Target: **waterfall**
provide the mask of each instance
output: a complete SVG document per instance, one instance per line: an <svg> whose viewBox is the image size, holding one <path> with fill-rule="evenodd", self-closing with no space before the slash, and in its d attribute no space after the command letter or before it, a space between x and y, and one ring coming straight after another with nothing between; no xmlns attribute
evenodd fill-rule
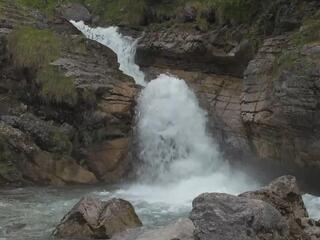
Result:
<svg viewBox="0 0 320 240"><path fill-rule="evenodd" d="M187 178L190 176L210 174L218 164L219 155L214 143L210 137L206 134L206 113L199 106L196 96L188 87L184 81L172 76L163 74L149 83L140 96L138 103L139 118L138 127L138 137L140 145L140 157L144 162L140 175L144 176L148 180L172 181Z"/></svg>
<svg viewBox="0 0 320 240"><path fill-rule="evenodd" d="M121 70L126 74L133 77L137 84L145 86L138 100L137 113L138 117L137 130L139 156L143 164L138 172L140 182L130 185L127 189L117 192L121 194L130 195L131 200L135 198L150 202L164 202L172 204L189 204L192 199L201 193L211 191L233 193L238 193L252 188L256 185L245 175L239 172L232 172L227 163L222 160L215 143L206 130L207 120L206 112L201 108L195 95L183 80L164 73L148 83L144 79L144 75L134 61L137 42L133 38L121 36L116 27L100 28L90 28L82 22L71 22L89 38L97 41L112 49L117 54Z"/></svg>
<svg viewBox="0 0 320 240"><path fill-rule="evenodd" d="M120 63L120 70L127 75L133 77L136 83L140 85L145 86L145 78L144 73L140 70L139 66L135 64L135 59L134 61L135 56L137 40L127 36L124 36L118 32L118 28L116 27L100 28L102 27L95 28L91 28L83 23L82 21L78 22L72 21L70 22L83 33L86 37L90 39L98 42L106 46L112 50L117 54L119 65Z"/></svg>

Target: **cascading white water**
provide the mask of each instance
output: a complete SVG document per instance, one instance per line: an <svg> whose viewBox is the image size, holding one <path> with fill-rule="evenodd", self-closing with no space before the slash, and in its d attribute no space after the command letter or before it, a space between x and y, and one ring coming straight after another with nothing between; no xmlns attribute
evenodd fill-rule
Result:
<svg viewBox="0 0 320 240"><path fill-rule="evenodd" d="M140 181L117 191L117 194L137 203L145 200L148 204L163 203L171 204L176 212L178 206L190 206L190 201L199 194L205 192L215 192L238 193L256 187L256 183L242 173L232 171L227 164L221 158L214 142L207 133L206 126L206 114L199 106L196 96L188 87L184 81L173 76L163 74L146 85L144 75L134 61L137 42L133 38L121 36L116 27L102 28L90 28L82 22L71 22L89 38L97 41L112 49L117 54L121 70L126 74L133 77L137 84L145 86L138 101L138 115L139 120L137 124L140 153L140 157L144 164L140 170ZM308 195L305 199L308 207L315 212L310 215L320 216L319 211L318 199ZM164 208L155 206L153 210L142 210L138 208L138 212L143 211L154 214L163 214Z"/></svg>
<svg viewBox="0 0 320 240"><path fill-rule="evenodd" d="M218 165L219 154L211 138L207 135L206 126L206 114L199 106L196 96L188 87L184 81L172 76L162 74L156 79L150 82L140 96L138 104L139 118L137 129L140 146L140 157L144 162L141 174L145 180L155 180L165 182L170 182L185 178L192 176L198 176L211 174Z"/></svg>
<svg viewBox="0 0 320 240"><path fill-rule="evenodd" d="M121 71L135 78L136 84L146 85L139 98L137 110L138 114L137 132L139 143L140 158L143 164L140 170L140 183L131 186L125 192L138 197L142 195L145 200L181 203L190 201L198 194L207 191L219 191L236 193L247 189L255 184L249 184L245 176L239 173L231 175L228 165L222 161L212 138L208 136L206 128L206 113L200 108L196 96L188 87L184 81L173 76L163 74L149 83L145 84L144 75L133 61L136 48L136 41L128 37L123 37L116 27L102 28L90 28L82 22L71 22L89 38L97 41L107 46L117 53ZM171 190L174 196L168 199L167 195Z"/></svg>
<svg viewBox="0 0 320 240"><path fill-rule="evenodd" d="M140 85L145 86L144 73L140 70L139 66L135 64L135 59L134 61L135 56L137 40L133 39L130 37L124 36L119 33L117 27L113 27L103 28L100 27L96 28L91 28L83 23L82 21L78 22L72 21L70 22L77 28L88 38L96 41L106 46L112 50L117 54L119 65L120 63L120 70L124 72L125 74L130 76L134 78L135 82Z"/></svg>

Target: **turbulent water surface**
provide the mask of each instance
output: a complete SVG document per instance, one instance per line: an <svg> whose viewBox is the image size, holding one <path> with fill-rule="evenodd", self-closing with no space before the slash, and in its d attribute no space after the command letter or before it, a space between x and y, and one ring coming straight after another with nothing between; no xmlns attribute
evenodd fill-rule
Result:
<svg viewBox="0 0 320 240"><path fill-rule="evenodd" d="M31 188L8 190L3 190L0 195L0 238L9 239L48 239L54 227L61 217L83 196L92 194L103 199L107 199L111 197L122 197L132 202L146 227L151 228L162 226L179 217L187 216L191 208L191 201L199 194L205 192L223 192L236 194L248 190L256 189L260 184L245 174L238 171L233 171L220 155L213 138L214 133L209 134L206 125L206 112L200 108L197 98L184 81L174 76L163 74L147 84L144 79L144 74L134 62L134 57L136 46L136 41L128 37L123 37L115 27L105 28L91 28L80 22L71 22L89 38L97 41L109 47L117 54L121 70L135 79L136 83L145 87L138 100L137 113L137 133L139 158L142 164L137 182L124 186L117 186L107 189L102 187L90 188L75 187L62 189L52 188ZM305 198L311 216L319 218L320 208L319 199L307 194Z"/></svg>

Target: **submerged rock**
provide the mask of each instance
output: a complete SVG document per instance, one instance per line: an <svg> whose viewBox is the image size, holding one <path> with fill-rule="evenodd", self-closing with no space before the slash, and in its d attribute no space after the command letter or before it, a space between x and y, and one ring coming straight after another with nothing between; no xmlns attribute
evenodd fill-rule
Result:
<svg viewBox="0 0 320 240"><path fill-rule="evenodd" d="M155 230L151 230L137 229L129 230L116 235L111 240L194 240L193 236L194 226L191 220L186 218L182 218L168 225Z"/></svg>
<svg viewBox="0 0 320 240"><path fill-rule="evenodd" d="M189 219L179 219L179 220L169 225L159 229L158 230L148 231L140 235L137 239L138 240L189 240L193 240L193 236L194 226L191 220Z"/></svg>
<svg viewBox="0 0 320 240"><path fill-rule="evenodd" d="M195 226L194 238L200 240L256 240L260 239L267 240L287 240L289 235L288 226L285 220L277 210L272 206L264 201L235 196L226 194L216 193L205 193L196 198L193 202L193 208L190 217Z"/></svg>
<svg viewBox="0 0 320 240"><path fill-rule="evenodd" d="M115 234L126 230L142 226L142 224L139 218L136 214L132 205L127 201L120 199L112 199L108 201L103 201L93 198L87 197L80 200L62 220L55 230L54 235L60 238L80 238L103 239L109 239Z"/></svg>

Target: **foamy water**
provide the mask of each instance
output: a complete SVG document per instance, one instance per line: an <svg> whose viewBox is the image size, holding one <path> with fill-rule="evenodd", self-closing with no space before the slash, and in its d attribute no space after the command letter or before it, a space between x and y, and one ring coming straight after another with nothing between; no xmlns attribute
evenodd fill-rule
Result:
<svg viewBox="0 0 320 240"><path fill-rule="evenodd" d="M143 164L138 172L139 179L137 183L123 187L119 194L126 195L127 199L138 199L152 203L164 203L190 206L192 199L204 192L216 192L239 193L243 191L256 188L258 184L243 173L231 171L227 163L223 161L212 137L208 133L206 112L201 108L195 95L183 80L174 76L163 74L146 84L144 80L144 75L134 61L134 55L136 51L136 40L122 36L115 27L103 28L90 28L82 22L71 22L89 38L97 41L111 48L118 56L121 71L135 79L136 83L145 86L138 100L137 113L137 132L139 157Z"/></svg>

